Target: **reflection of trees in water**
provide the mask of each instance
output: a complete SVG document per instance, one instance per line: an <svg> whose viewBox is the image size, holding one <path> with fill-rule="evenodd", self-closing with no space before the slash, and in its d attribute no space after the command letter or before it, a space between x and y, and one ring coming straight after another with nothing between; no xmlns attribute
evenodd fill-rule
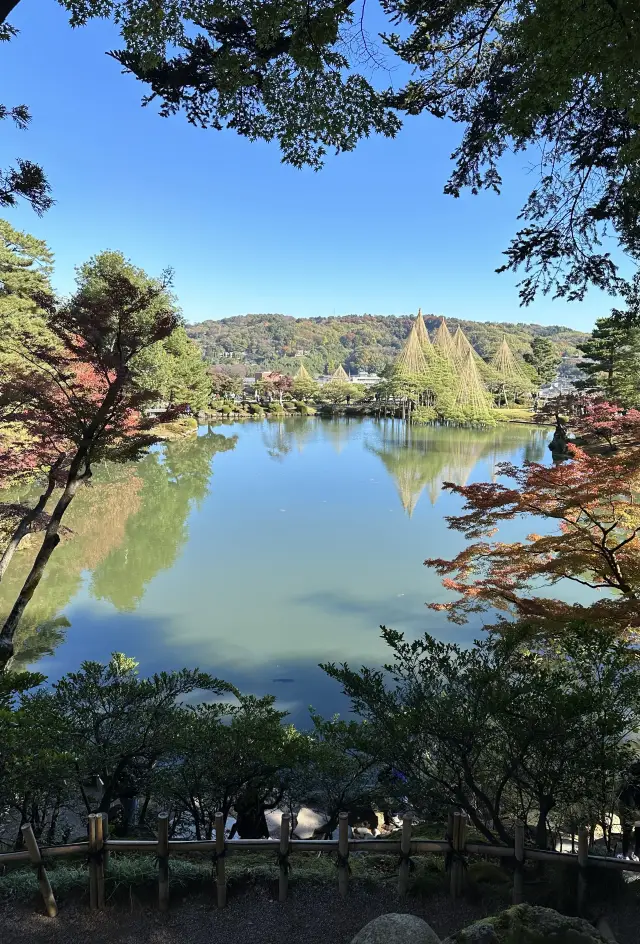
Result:
<svg viewBox="0 0 640 944"><path fill-rule="evenodd" d="M80 589L83 571L93 569L124 537L126 519L139 508L141 481L136 473L136 465L96 465L91 483L81 489L65 517L65 532L23 617L15 640L16 664L24 666L53 651L64 637L64 631L69 625L68 620L60 614ZM0 617L5 618L22 586L40 544L40 539L35 536L20 547L0 586Z"/></svg>
<svg viewBox="0 0 640 944"><path fill-rule="evenodd" d="M118 610L134 610L143 598L148 583L161 571L171 568L188 538L187 519L193 506L199 506L208 493L212 458L217 453L235 448L236 439L209 431L205 436L167 444L163 453L152 452L139 463L137 473L142 481L140 510L127 521L125 536L121 545L113 549L94 571L90 587L93 597L110 601Z"/></svg>
<svg viewBox="0 0 640 944"><path fill-rule="evenodd" d="M280 419L266 419L263 424L262 440L270 457L279 461L292 452L294 448L301 453L304 447L317 431L317 421L303 417L287 417Z"/></svg>
<svg viewBox="0 0 640 944"><path fill-rule="evenodd" d="M489 459L493 478L495 465L506 458L513 450L524 447L525 459L529 461L539 461L544 457L547 431L539 428L500 426L493 429L481 429L460 427L416 426L400 421L391 420L381 424L379 444L375 445L368 443L367 449L379 457L394 481L404 509L410 518L424 490L427 489L432 505L436 502L444 482L449 481L464 486L478 461Z"/></svg>
<svg viewBox="0 0 640 944"><path fill-rule="evenodd" d="M81 588L83 571L93 571L90 587L94 597L109 600L120 609L133 609L143 596L145 587L157 572L172 565L187 538L187 517L192 506L201 502L208 492L211 459L216 453L234 448L236 439L210 432L205 436L166 444L161 450L152 452L137 464L97 466L94 472L93 484L81 490L64 520L70 531L56 550L21 624L16 639L16 663L23 667L52 652L62 640L69 623L62 613ZM8 613L31 565L39 543L35 540L19 550L0 586L0 617Z"/></svg>
<svg viewBox="0 0 640 944"><path fill-rule="evenodd" d="M321 428L324 439L332 444L335 451L338 455L342 452L348 440L352 438L354 426L362 426L362 420L358 418L346 417L335 417L322 420Z"/></svg>

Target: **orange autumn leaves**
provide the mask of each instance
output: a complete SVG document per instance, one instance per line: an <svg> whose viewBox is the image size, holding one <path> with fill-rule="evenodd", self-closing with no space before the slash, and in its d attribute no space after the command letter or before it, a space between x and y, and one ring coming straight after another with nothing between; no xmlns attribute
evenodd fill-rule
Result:
<svg viewBox="0 0 640 944"><path fill-rule="evenodd" d="M443 586L459 595L453 602L429 604L432 609L446 611L451 621L465 624L471 615L497 609L518 620L526 620L539 631L554 633L575 620L596 621L624 634L640 628L640 449L611 456L591 456L571 446L572 460L550 467L528 462L522 469L507 463L498 466L499 475L511 481L511 487L490 482L460 487L447 482L446 489L465 498L464 513L447 519L450 527L472 540L455 558L425 560L444 577ZM530 533L524 541L507 542L494 539L503 523L527 516L543 520L542 533ZM565 601L570 583L583 588L585 602L575 603Z"/></svg>

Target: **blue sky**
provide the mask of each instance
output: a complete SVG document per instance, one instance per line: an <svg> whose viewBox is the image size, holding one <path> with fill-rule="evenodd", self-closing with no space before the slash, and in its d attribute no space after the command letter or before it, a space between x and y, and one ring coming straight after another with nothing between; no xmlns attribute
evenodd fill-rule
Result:
<svg viewBox="0 0 640 944"><path fill-rule="evenodd" d="M4 104L28 103L34 119L28 132L17 132L3 122L0 167L20 156L42 163L53 187L57 205L39 220L27 206L4 213L13 225L47 240L56 255L56 288L64 294L72 289L74 266L102 249L119 249L153 275L168 265L175 269L175 288L188 321L260 312L278 312L299 317L355 313L402 314L417 311L482 320L541 322L590 330L595 318L607 313L613 301L594 289L582 305L542 299L527 309L519 309L515 276L494 274L516 225L516 215L530 184L525 156L509 158L503 196L448 198L442 192L460 129L428 117L411 119L395 141L376 138L362 142L354 153L329 158L323 172L299 171L281 164L278 144L251 143L231 133L191 128L183 116L161 119L153 106L139 107L144 88L104 53L120 44L114 29L104 22L71 31L64 11L52 0L23 0L9 19L22 33L1 49Z"/></svg>

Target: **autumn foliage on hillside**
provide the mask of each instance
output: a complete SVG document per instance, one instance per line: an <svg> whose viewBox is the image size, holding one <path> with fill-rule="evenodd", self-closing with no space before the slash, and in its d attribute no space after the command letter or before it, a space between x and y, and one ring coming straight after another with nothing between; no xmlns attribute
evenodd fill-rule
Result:
<svg viewBox="0 0 640 944"><path fill-rule="evenodd" d="M446 483L445 488L465 499L464 514L447 518L450 527L472 540L453 560L431 559L424 561L445 578L442 585L459 596L453 602L429 604L432 609L446 611L451 622L466 623L471 615L497 609L505 611L513 618L526 620L544 632L553 632L576 620L589 620L625 632L640 629L640 507L637 496L640 489L640 450L630 450L615 456L592 456L571 445L571 460L550 467L530 462L519 468L506 462L496 467L499 474L513 484L485 483L462 486ZM524 517L543 519L545 534L530 533L525 541L507 542L495 538L501 524ZM590 603L568 603L564 598L571 583L590 589ZM547 592L557 586L560 599Z"/></svg>

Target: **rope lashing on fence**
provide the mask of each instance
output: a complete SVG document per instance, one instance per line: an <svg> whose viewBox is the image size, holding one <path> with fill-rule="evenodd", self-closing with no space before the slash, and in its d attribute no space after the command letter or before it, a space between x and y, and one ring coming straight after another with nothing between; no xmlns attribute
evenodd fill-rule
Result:
<svg viewBox="0 0 640 944"><path fill-rule="evenodd" d="M103 864L104 858L104 849L94 850L90 849L87 854L86 859L87 864L92 864L99 865Z"/></svg>
<svg viewBox="0 0 640 944"><path fill-rule="evenodd" d="M468 869L468 857L462 853L455 849L453 849L450 854L450 859L451 863L456 862L460 862L464 869Z"/></svg>
<svg viewBox="0 0 640 944"><path fill-rule="evenodd" d="M216 850L213 850L210 857L212 864L214 867L217 865L218 861L224 859L226 856L226 849L220 851Z"/></svg>
<svg viewBox="0 0 640 944"><path fill-rule="evenodd" d="M398 862L398 866L405 864L407 864L409 871L412 872L414 871L416 867L415 863L410 854L406 853L401 853Z"/></svg>
<svg viewBox="0 0 640 944"><path fill-rule="evenodd" d="M291 871L292 867L289 858L289 853L278 850L276 853L276 859L279 867L285 870L288 875Z"/></svg>

